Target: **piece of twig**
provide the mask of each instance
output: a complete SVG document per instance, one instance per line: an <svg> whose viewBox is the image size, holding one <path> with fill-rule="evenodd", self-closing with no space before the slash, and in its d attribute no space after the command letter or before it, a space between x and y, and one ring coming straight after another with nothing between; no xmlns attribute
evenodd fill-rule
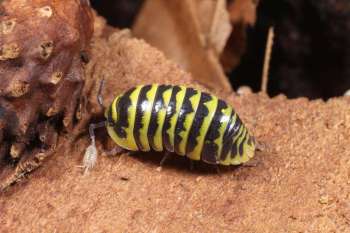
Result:
<svg viewBox="0 0 350 233"><path fill-rule="evenodd" d="M274 37L274 28L271 26L268 31L268 36L267 38L265 52L263 70L262 77L261 90L262 92L267 93L267 87L268 81L269 69L271 57L272 50Z"/></svg>
<svg viewBox="0 0 350 233"><path fill-rule="evenodd" d="M28 174L42 165L43 161L55 153L56 149L53 147L43 152L39 152L37 153L33 152L33 154L28 154L22 157L15 170L9 175L3 180L5 181L0 182L0 193L3 192L9 187L14 184L18 182L25 177L26 174Z"/></svg>

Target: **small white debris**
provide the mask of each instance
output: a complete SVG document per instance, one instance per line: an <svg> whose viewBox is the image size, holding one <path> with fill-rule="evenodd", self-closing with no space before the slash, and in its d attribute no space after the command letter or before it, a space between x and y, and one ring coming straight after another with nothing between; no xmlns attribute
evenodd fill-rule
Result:
<svg viewBox="0 0 350 233"><path fill-rule="evenodd" d="M52 15L52 8L49 6L45 6L43 7L38 9L39 15L41 17L45 17L50 18Z"/></svg>
<svg viewBox="0 0 350 233"><path fill-rule="evenodd" d="M344 93L344 96L350 96L350 89L348 90Z"/></svg>
<svg viewBox="0 0 350 233"><path fill-rule="evenodd" d="M2 32L4 34L8 34L12 32L15 27L16 23L16 20L14 19L10 19L12 20L7 20L2 22L0 25L0 32Z"/></svg>
<svg viewBox="0 0 350 233"><path fill-rule="evenodd" d="M328 204L329 203L329 199L328 195L322 195L319 200L319 203L322 204Z"/></svg>
<svg viewBox="0 0 350 233"><path fill-rule="evenodd" d="M50 82L55 85L58 83L59 83L63 76L63 73L61 71L57 71L55 72L51 75L51 79Z"/></svg>
<svg viewBox="0 0 350 233"><path fill-rule="evenodd" d="M97 159L97 151L96 146L94 140L91 145L87 147L86 151L85 152L83 160L83 164L82 166L84 170L84 175L88 173L88 171L94 167L96 163Z"/></svg>
<svg viewBox="0 0 350 233"><path fill-rule="evenodd" d="M252 93L252 89L248 86L240 86L237 90L237 94L240 95L245 95L250 94Z"/></svg>

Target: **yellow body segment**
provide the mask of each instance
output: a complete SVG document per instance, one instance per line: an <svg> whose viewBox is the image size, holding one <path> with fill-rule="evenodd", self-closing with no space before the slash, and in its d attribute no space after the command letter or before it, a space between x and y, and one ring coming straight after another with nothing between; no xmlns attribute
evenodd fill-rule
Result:
<svg viewBox="0 0 350 233"><path fill-rule="evenodd" d="M220 135L214 142L215 142L218 147L218 151L216 160L219 161L220 161L220 157L222 149L223 143L223 137L229 121L229 119L233 110L232 109L231 107L227 107L227 108L222 110L223 115L224 113L225 119L221 119L221 123L222 123L219 129Z"/></svg>
<svg viewBox="0 0 350 233"><path fill-rule="evenodd" d="M254 157L255 151L255 144L252 143L252 145L250 145L247 143L245 143L244 146L244 151L246 155L248 158L249 159L245 161L247 161L252 158ZM249 134L248 137L251 137ZM248 140L247 138L246 140Z"/></svg>
<svg viewBox="0 0 350 233"><path fill-rule="evenodd" d="M171 96L172 92L172 88L170 89L169 89L164 92L162 97L164 102L164 107L161 108L158 113L158 117L157 119L159 127L157 129L154 138L154 143L156 148L153 148L154 150L159 151L163 151L163 147L162 132L166 115L167 107L169 103Z"/></svg>
<svg viewBox="0 0 350 233"><path fill-rule="evenodd" d="M244 152L242 156L241 157L237 151L237 155L231 154L231 159L232 157L231 163L232 165L236 165L240 164L244 162L246 158L245 158L246 156ZM245 138L245 137L240 136L242 137L237 137L235 138L234 143L240 144ZM242 134L243 135L245 134L246 128L244 127L239 128L243 131Z"/></svg>
<svg viewBox="0 0 350 233"><path fill-rule="evenodd" d="M148 101L146 101L146 105L141 107L145 108L144 109L144 114L142 118L142 127L140 130L140 140L142 145L143 151L149 151L150 149L150 147L147 135L148 128L151 116L153 104L158 85L153 84L150 91L147 93L146 97Z"/></svg>
<svg viewBox="0 0 350 233"><path fill-rule="evenodd" d="M114 131L113 127L111 127L107 126L107 128L108 132L117 145L121 146L123 148L128 149L126 150L137 151L138 149L133 134L134 123L135 121L136 109L139 93L142 86L137 86L135 90L132 92L130 96L131 104L128 108L127 113L128 127L125 127L124 129L126 133L126 138L122 138L117 135ZM112 107L112 117L117 120L117 115L118 115L116 111L117 107ZM116 101L115 99L115 103L117 103Z"/></svg>
<svg viewBox="0 0 350 233"><path fill-rule="evenodd" d="M176 110L175 114L171 117L170 122L171 127L167 130L167 134L169 135L171 145L174 148L175 129L179 113L181 107L185 96L186 88L187 87L182 86L178 86L182 89L176 94L176 107L175 105Z"/></svg>
<svg viewBox="0 0 350 233"><path fill-rule="evenodd" d="M196 112L200 101L201 96L201 92L199 90L198 93L190 98L189 100L190 100L192 107L194 111L186 115L184 122L185 130L181 131L180 134L180 135L182 139L179 146L180 154L181 155L185 155L186 153L186 148L189 134L195 115Z"/></svg>
<svg viewBox="0 0 350 233"><path fill-rule="evenodd" d="M112 103L111 107L112 106L111 110L112 112L112 118L115 123L117 121L117 117L116 106L118 101L120 97L119 95L118 97L116 97ZM105 116L107 117L107 112L106 110Z"/></svg>
<svg viewBox="0 0 350 233"><path fill-rule="evenodd" d="M212 100L209 101L203 104L207 107L207 108L209 112L207 116L205 117L203 122L200 128L199 136L196 138L197 142L197 144L192 152L191 152L187 155L190 159L195 160L200 160L201 153L204 141L207 131L209 127L217 106L218 102L218 101L217 97L213 96L212 95Z"/></svg>
<svg viewBox="0 0 350 233"><path fill-rule="evenodd" d="M225 160L221 160L220 163L222 165L230 165L231 163L232 158L231 157L231 151L232 150L228 151L228 153L225 158L226 158ZM237 115L235 114L231 117L233 118L232 122L233 126L234 124L237 119ZM242 129L243 128L240 128L238 133L237 134L235 138L231 139L231 141L232 139L234 144L235 141L234 140L236 139ZM223 143L225 143L224 141Z"/></svg>

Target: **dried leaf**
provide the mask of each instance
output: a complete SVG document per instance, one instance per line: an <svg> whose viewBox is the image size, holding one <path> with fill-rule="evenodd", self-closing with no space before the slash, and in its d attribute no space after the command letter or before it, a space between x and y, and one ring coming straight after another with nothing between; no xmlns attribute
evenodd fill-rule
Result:
<svg viewBox="0 0 350 233"><path fill-rule="evenodd" d="M230 19L233 24L234 25L241 22L245 25L249 25L252 26L255 24L256 18L256 9L259 1L257 0L235 0L229 5L228 9L229 8Z"/></svg>
<svg viewBox="0 0 350 233"><path fill-rule="evenodd" d="M228 12L226 11L225 0L216 0L218 1L206 0L202 1L184 0L165 1L159 0L145 1L144 6L139 15L133 29L135 35L144 39L151 44L163 51L166 55L192 74L194 78L201 83L213 88L218 88L227 91L231 90L230 84L224 73L218 58L224 47L231 31Z"/></svg>
<svg viewBox="0 0 350 233"><path fill-rule="evenodd" d="M234 0L228 7L229 12L230 16L230 20L233 26L233 30L230 36L221 58L221 62L223 65L225 71L229 72L233 69L239 64L241 57L245 52L246 44L246 35L247 27L254 25L256 20L256 10L259 0Z"/></svg>

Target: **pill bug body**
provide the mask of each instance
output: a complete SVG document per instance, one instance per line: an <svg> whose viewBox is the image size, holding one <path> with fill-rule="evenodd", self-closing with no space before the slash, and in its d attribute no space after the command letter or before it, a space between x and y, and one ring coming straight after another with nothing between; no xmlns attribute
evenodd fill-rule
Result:
<svg viewBox="0 0 350 233"><path fill-rule="evenodd" d="M117 145L130 151L165 151L174 152L179 155L188 157L193 160L201 160L209 164L236 165L246 162L255 155L255 140L249 133L234 110L224 101L219 99L213 95L188 87L180 86L151 84L153 85L143 85L132 88L114 99L109 107L105 110L106 126L109 134Z"/></svg>

